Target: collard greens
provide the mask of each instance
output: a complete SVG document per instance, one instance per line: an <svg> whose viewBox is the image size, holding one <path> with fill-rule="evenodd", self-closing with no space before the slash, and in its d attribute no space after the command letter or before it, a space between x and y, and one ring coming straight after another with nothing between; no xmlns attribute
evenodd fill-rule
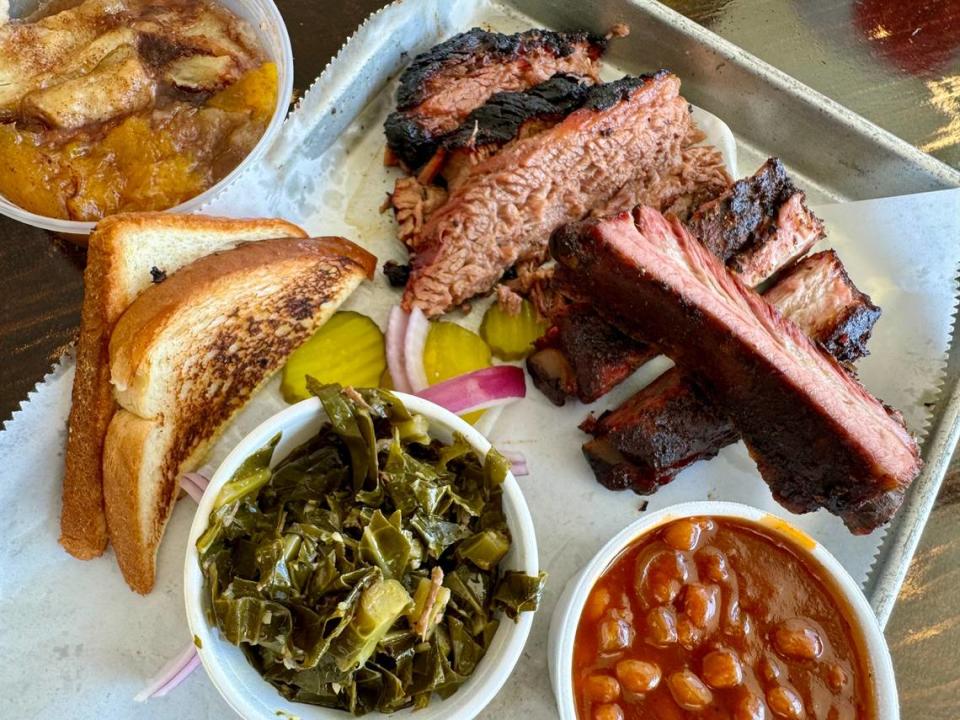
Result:
<svg viewBox="0 0 960 720"><path fill-rule="evenodd" d="M502 508L502 485L509 463L493 449L482 461L461 436L448 445L428 437L424 418L411 415L396 397L382 390L355 390L309 383L331 421L271 471L269 462L279 437L249 458L220 492L206 532L197 541L205 582L208 618L228 641L240 646L256 669L288 699L347 710L355 714L426 706L434 692L447 698L474 671L496 631L498 610L510 618L537 607L544 579L498 568L512 541Z"/></svg>

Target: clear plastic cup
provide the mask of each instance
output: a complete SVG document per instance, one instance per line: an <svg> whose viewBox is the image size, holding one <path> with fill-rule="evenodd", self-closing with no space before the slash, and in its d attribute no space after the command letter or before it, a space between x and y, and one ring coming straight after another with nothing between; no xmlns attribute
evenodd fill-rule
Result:
<svg viewBox="0 0 960 720"><path fill-rule="evenodd" d="M262 136L249 154L226 176L204 192L168 210L177 213L192 213L218 195L248 168L258 162L277 138L287 114L293 86L293 55L286 26L278 9L272 0L210 0L225 7L249 24L255 33L267 57L276 64L278 71L278 89L275 107L271 120ZM96 223L52 218L27 211L0 195L0 213L20 222L61 234L79 236L89 235ZM11 17L25 17L43 3L36 0L14 0L11 4Z"/></svg>

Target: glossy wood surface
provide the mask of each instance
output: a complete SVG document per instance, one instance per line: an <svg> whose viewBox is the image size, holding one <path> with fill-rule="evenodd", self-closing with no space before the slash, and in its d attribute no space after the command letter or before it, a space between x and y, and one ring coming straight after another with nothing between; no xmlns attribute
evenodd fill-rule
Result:
<svg viewBox="0 0 960 720"><path fill-rule="evenodd" d="M960 0L669 0L667 4L955 167L960 160ZM896 665L904 720L958 720L960 713L960 472L954 469L943 488L887 630ZM0 217L0 420L6 420L77 334L82 289L83 250L48 234ZM384 3L380 0L276 0L290 29L296 61L295 87L302 92L362 20Z"/></svg>

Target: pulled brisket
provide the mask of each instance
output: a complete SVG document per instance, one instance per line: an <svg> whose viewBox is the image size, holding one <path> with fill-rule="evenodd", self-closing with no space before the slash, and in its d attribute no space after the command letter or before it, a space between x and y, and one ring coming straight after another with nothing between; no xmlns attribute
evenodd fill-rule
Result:
<svg viewBox="0 0 960 720"><path fill-rule="evenodd" d="M398 227L398 239L411 249L419 238L424 224L431 214L446 202L449 193L444 187L421 183L416 177L401 177L396 180L394 190L390 195L388 201L393 210Z"/></svg>
<svg viewBox="0 0 960 720"><path fill-rule="evenodd" d="M560 72L597 79L598 62L606 48L606 39L583 32L566 33L535 29L511 35L506 35L475 28L450 39L417 56L401 75L397 96L397 110L386 119L385 130L388 147L410 168L417 168L431 157L446 134L457 129L470 112L482 105L496 92L521 91L539 84Z"/></svg>
<svg viewBox="0 0 960 720"><path fill-rule="evenodd" d="M746 284L756 286L808 251L824 235L822 223L805 203L805 194L793 185L778 159L772 157L751 177L720 187L721 179L714 173L713 148L691 147L684 150L684 157L694 153L701 161L689 165L680 176L688 179L685 188L719 189L721 193L695 212L694 234L705 232L709 238L703 244L724 260L728 268L737 273ZM567 397L576 397L584 403L591 403L608 392L649 359L649 345L639 339L632 341L616 329L596 330L600 334L620 338L619 346L612 345L603 353L576 352L580 325L605 324L604 320L586 304L575 325L568 323L549 330L551 354L542 357L540 345L526 362L534 384L556 404L562 405ZM683 217L683 207L677 205L691 196L675 195L667 189L673 185L661 178L661 182L648 185L646 193L636 193L637 204L647 205ZM750 221L746 220L745 198L763 198L764 214L754 213ZM632 208L632 203L620 208L613 200L604 210L617 211ZM591 378L589 389L579 388L579 377ZM555 352L565 355L567 360L561 363ZM633 352L632 342L645 352ZM774 218L775 222L760 222L761 218ZM552 375L557 370L563 371L563 378ZM715 240L721 234L725 239L722 244ZM637 363L629 371L629 362Z"/></svg>
<svg viewBox="0 0 960 720"><path fill-rule="evenodd" d="M870 395L845 369L733 274L680 224L649 208L639 208L635 213L565 226L552 235L551 251L569 278L587 288L597 307L609 319L654 342L691 378L716 407L722 407L741 435L776 500L795 513L823 508L841 517L851 532L865 533L890 520L921 466L917 444L904 426L901 416Z"/></svg>
<svg viewBox="0 0 960 720"><path fill-rule="evenodd" d="M580 427L595 437L583 445L583 451L600 483L611 489L631 489L642 494L650 493L673 479L679 471L697 461L712 458L723 448L739 440L739 434L725 413L715 408L693 382L688 381L680 369L674 367L620 405L596 419L590 418ZM838 360L851 363L867 354L866 343L881 311L852 283L835 251L827 250L805 258L787 270L764 295L764 299Z"/></svg>
<svg viewBox="0 0 960 720"><path fill-rule="evenodd" d="M548 236L559 225L585 217L591 209L604 203L634 177L650 175L651 169L673 167L694 131L688 105L679 93L679 79L663 70L653 76L631 77L590 88L584 104L561 122L533 136L517 140L474 167L441 208L434 212L424 224L413 261L413 271L403 299L404 308L420 307L429 317L439 315L480 293L489 291L504 273L519 260L545 257Z"/></svg>

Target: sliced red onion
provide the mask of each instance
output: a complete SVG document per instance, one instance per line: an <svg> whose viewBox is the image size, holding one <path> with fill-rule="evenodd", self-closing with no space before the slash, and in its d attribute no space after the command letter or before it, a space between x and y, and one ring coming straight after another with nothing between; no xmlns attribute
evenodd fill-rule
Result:
<svg viewBox="0 0 960 720"><path fill-rule="evenodd" d="M182 489L196 502L199 504L201 498L209 482L208 476L209 470L206 466L199 471L190 473L185 473L181 478L180 484Z"/></svg>
<svg viewBox="0 0 960 720"><path fill-rule="evenodd" d="M188 477L188 474L181 477L180 485L181 489L185 491L188 496L198 504L202 498L203 490Z"/></svg>
<svg viewBox="0 0 960 720"><path fill-rule="evenodd" d="M390 311L388 319L386 335L386 348L387 362L390 374L394 387L401 392L411 393L412 389L408 379L404 356L405 337L409 320L408 314L404 312L400 306L393 306Z"/></svg>
<svg viewBox="0 0 960 720"><path fill-rule="evenodd" d="M182 477L180 485L181 487L191 499L198 504L199 504L202 497L202 491L194 484L184 477Z"/></svg>
<svg viewBox="0 0 960 720"><path fill-rule="evenodd" d="M525 396L525 377L522 369L511 365L501 365L471 372L418 391L418 395L456 414L461 414L503 405Z"/></svg>
<svg viewBox="0 0 960 720"><path fill-rule="evenodd" d="M199 655L195 652L193 656L185 666L167 683L151 696L154 698L162 697L166 695L178 686L191 674L199 667L201 663Z"/></svg>
<svg viewBox="0 0 960 720"><path fill-rule="evenodd" d="M513 462L511 466L511 471L515 477L529 476L530 472L526 460L521 462Z"/></svg>
<svg viewBox="0 0 960 720"><path fill-rule="evenodd" d="M410 313L404 339L404 359L407 379L413 393L418 393L427 388L429 384L423 362L424 350L430 327L429 321L420 309L415 307Z"/></svg>
<svg viewBox="0 0 960 720"><path fill-rule="evenodd" d="M199 664L199 657L195 646L192 642L175 657L165 664L161 670L152 678L148 682L145 688L133 699L137 702L144 702L153 697L161 696L166 694L184 680Z"/></svg>

